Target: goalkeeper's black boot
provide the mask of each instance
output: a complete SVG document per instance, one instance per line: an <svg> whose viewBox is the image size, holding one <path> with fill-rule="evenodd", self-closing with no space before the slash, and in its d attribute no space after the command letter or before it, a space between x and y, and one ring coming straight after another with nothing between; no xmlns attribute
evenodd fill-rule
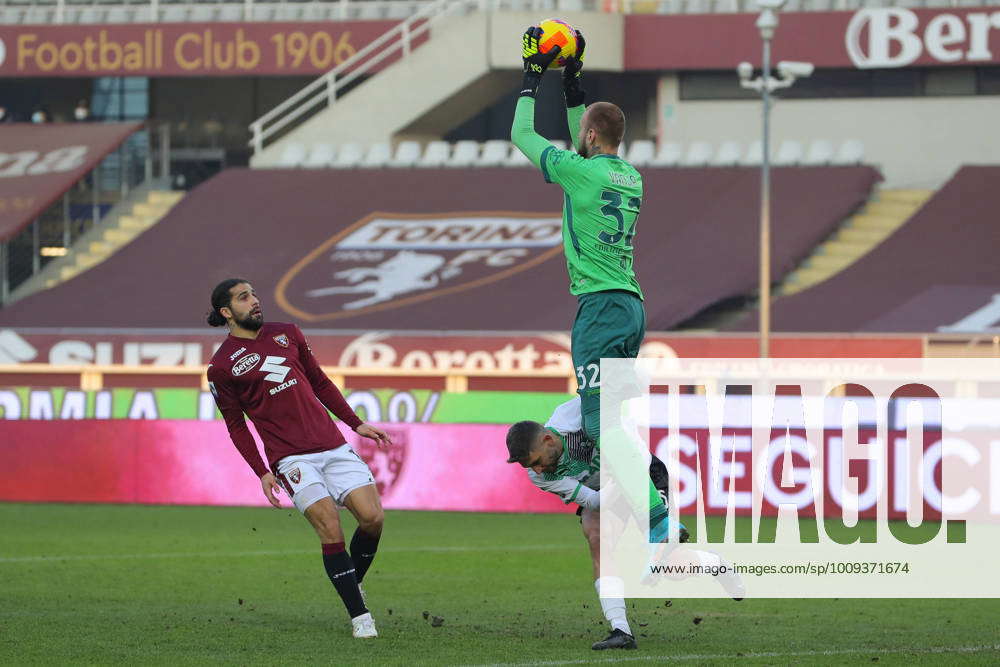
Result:
<svg viewBox="0 0 1000 667"><path fill-rule="evenodd" d="M626 633L619 629L614 629L607 638L592 645L592 650L619 649L637 649L637 644L633 636Z"/></svg>

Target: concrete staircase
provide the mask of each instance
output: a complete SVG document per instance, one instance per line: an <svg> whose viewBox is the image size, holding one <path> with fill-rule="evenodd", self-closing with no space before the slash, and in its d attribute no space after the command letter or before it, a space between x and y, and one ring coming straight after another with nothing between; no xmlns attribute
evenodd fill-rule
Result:
<svg viewBox="0 0 1000 667"><path fill-rule="evenodd" d="M112 208L99 224L89 230L72 245L66 255L47 264L39 273L23 283L11 294L11 303L38 291L56 286L101 263L159 221L182 199L185 193L166 190L139 188Z"/></svg>
<svg viewBox="0 0 1000 667"><path fill-rule="evenodd" d="M839 229L827 240L818 246L808 258L785 278L776 290L776 295L790 295L804 290L826 280L849 266L869 252L906 222L934 193L930 190L897 190L881 190L861 211L845 221Z"/></svg>

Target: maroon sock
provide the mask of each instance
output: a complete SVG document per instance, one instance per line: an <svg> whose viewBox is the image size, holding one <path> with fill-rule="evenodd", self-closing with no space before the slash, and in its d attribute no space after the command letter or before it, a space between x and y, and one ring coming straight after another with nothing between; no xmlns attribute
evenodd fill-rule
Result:
<svg viewBox="0 0 1000 667"><path fill-rule="evenodd" d="M355 567L350 555L346 552L344 542L322 544L323 561L327 574L342 600L351 618L362 615L368 611L363 602L355 573Z"/></svg>
<svg viewBox="0 0 1000 667"><path fill-rule="evenodd" d="M363 580L376 555L380 536L374 537L363 531L358 527L353 535L350 547L350 553L356 568L356 577L359 583Z"/></svg>

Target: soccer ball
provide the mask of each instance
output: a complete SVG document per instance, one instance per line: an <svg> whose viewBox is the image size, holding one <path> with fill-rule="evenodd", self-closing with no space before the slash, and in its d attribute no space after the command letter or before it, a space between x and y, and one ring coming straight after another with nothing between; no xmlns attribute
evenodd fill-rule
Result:
<svg viewBox="0 0 1000 667"><path fill-rule="evenodd" d="M558 69L564 67L567 57L576 56L577 47L576 32L567 22L556 19L544 19L538 26L544 31L539 43L541 52L546 53L557 45L561 47L559 55L550 65L549 69Z"/></svg>

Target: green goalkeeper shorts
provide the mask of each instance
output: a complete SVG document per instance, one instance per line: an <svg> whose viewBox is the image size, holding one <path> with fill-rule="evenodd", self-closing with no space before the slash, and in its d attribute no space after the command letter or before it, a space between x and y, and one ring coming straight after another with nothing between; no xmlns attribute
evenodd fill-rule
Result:
<svg viewBox="0 0 1000 667"><path fill-rule="evenodd" d="M578 392L581 398L584 428L588 435L595 440L599 437L600 425L600 359L605 358L637 358L645 331L646 319L642 301L636 294L622 290L612 290L579 295L578 307L572 331L571 353L578 382Z"/></svg>

